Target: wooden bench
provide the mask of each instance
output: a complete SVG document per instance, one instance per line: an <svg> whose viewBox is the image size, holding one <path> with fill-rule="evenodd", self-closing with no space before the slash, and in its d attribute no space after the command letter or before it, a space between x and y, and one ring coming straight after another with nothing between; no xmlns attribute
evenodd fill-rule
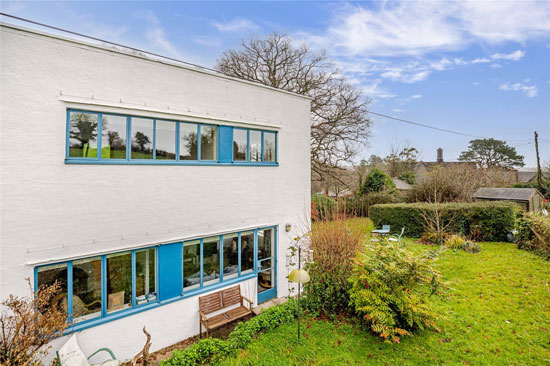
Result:
<svg viewBox="0 0 550 366"><path fill-rule="evenodd" d="M222 326L233 321L247 316L252 314L252 306L253 302L249 299L241 295L241 291L240 284L214 293L199 297L200 334L202 339L202 326L206 327L206 336L209 337L209 331ZM230 309L220 314L209 316L209 314L220 311L226 308L241 304L240 306ZM243 300L249 302L248 307L244 305Z"/></svg>

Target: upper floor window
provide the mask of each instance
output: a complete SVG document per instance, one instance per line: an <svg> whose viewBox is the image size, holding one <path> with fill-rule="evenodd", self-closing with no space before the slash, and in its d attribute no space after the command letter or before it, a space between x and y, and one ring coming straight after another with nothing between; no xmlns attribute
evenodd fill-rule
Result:
<svg viewBox="0 0 550 366"><path fill-rule="evenodd" d="M277 165L277 133L275 132L200 123L195 123L107 113L86 111L68 110L67 133L67 146L66 163L132 164L224 164Z"/></svg>

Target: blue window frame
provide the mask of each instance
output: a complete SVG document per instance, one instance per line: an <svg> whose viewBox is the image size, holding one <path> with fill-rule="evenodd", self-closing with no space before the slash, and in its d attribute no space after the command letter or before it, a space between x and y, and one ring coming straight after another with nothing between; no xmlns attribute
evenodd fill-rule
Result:
<svg viewBox="0 0 550 366"><path fill-rule="evenodd" d="M73 325L66 332L77 331L182 299L194 296L214 289L257 277L262 270L257 254L258 248L258 233L262 230L275 229L275 249L277 240L277 226L269 226L180 242L170 243L38 266L34 270L34 285L35 289L59 280L61 287L61 292L53 305L65 308ZM210 251L205 254L205 243L218 243L216 252L215 245L211 245ZM116 275L122 275L117 285L111 283ZM205 255L215 258L205 266ZM277 260L275 255L272 264L276 275L276 266ZM154 270L144 265L154 263ZM131 268L124 267L125 263L131 263ZM79 271L80 269L88 273L90 277ZM109 271L116 265L115 271Z"/></svg>
<svg viewBox="0 0 550 366"><path fill-rule="evenodd" d="M73 109L67 109L66 136L66 149L65 164L124 164L147 165L249 165L278 166L277 153L277 132L271 131L183 121L153 118L149 117ZM247 141L242 146L246 151L239 152L237 160L233 153L234 135L238 134L242 137L244 132ZM269 150L272 154L265 154Z"/></svg>

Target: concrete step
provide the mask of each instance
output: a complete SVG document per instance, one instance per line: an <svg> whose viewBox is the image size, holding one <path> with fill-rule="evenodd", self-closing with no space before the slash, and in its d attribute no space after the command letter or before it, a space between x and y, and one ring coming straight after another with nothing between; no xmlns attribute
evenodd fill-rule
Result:
<svg viewBox="0 0 550 366"><path fill-rule="evenodd" d="M260 314L263 310L271 307L276 305L285 303L288 299L285 297L280 297L278 298L274 298L260 304L252 309L253 313L256 315Z"/></svg>

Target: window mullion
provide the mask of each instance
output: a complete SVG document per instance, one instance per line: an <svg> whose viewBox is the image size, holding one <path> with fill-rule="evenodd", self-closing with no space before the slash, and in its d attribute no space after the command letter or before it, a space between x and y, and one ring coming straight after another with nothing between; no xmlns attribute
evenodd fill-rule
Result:
<svg viewBox="0 0 550 366"><path fill-rule="evenodd" d="M71 261L67 263L67 297L68 295L67 302L67 307L68 319L69 323L73 323L73 265L72 261Z"/></svg>
<svg viewBox="0 0 550 366"><path fill-rule="evenodd" d="M132 270L131 268L132 284L132 292L131 296L132 308L136 308L136 252L134 249L131 253L131 262Z"/></svg>
<svg viewBox="0 0 550 366"><path fill-rule="evenodd" d="M203 248L203 239L200 239L200 288L204 287L203 286Z"/></svg>
<svg viewBox="0 0 550 366"><path fill-rule="evenodd" d="M98 113L98 123L97 142L97 158L98 160L102 160L102 130L102 125L103 113Z"/></svg>
<svg viewBox="0 0 550 366"><path fill-rule="evenodd" d="M240 278L241 274L241 250L242 252L241 245L241 232L239 232L238 235L238 275Z"/></svg>
<svg viewBox="0 0 550 366"><path fill-rule="evenodd" d="M156 160L156 121L158 120L154 119L153 122L153 150L152 159L155 160Z"/></svg>
<svg viewBox="0 0 550 366"><path fill-rule="evenodd" d="M130 161L131 159L132 147L132 130L131 132L132 124L131 117L129 116L127 116L127 130L126 134L127 146L127 158L126 156L127 161Z"/></svg>
<svg viewBox="0 0 550 366"><path fill-rule="evenodd" d="M200 161L201 159L201 125L199 124L197 124L197 160ZM201 285L202 287L202 284Z"/></svg>
<svg viewBox="0 0 550 366"><path fill-rule="evenodd" d="M220 265L219 263L220 275L219 274L220 279L219 282L223 282L223 254L224 256L223 249L223 235L220 235L218 239L219 241L218 247L219 249L219 253Z"/></svg>
<svg viewBox="0 0 550 366"><path fill-rule="evenodd" d="M175 134L176 142L175 140L176 145L175 147L176 155L175 159L178 163L180 160L180 122L175 122L176 124L176 129L175 127L176 132Z"/></svg>
<svg viewBox="0 0 550 366"><path fill-rule="evenodd" d="M105 317L107 313L107 298L108 300L107 293L107 266L106 255L102 255L101 258L101 317Z"/></svg>

